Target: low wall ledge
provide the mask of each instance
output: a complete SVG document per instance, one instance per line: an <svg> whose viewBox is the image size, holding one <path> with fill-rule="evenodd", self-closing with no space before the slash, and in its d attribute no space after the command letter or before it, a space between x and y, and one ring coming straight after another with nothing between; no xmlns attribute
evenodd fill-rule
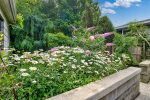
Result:
<svg viewBox="0 0 150 100"><path fill-rule="evenodd" d="M141 71L141 68L129 67L129 68L122 70L105 78L101 80L96 81L83 86L69 91L53 97L46 100L98 100L102 98L108 94L115 90L121 86L126 83L133 78L140 75Z"/></svg>
<svg viewBox="0 0 150 100"><path fill-rule="evenodd" d="M144 60L146 61L142 61L139 65L141 67L150 67L150 60Z"/></svg>

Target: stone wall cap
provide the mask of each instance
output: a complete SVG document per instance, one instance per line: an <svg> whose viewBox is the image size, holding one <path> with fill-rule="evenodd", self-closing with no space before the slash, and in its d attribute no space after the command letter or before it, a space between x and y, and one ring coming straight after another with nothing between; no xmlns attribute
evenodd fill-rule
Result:
<svg viewBox="0 0 150 100"><path fill-rule="evenodd" d="M101 80L96 81L91 83L75 89L69 91L59 95L53 97L46 100L98 100L114 90L115 89L119 87L123 84L139 74L139 76L141 72L141 68L129 67L129 68L122 70L105 78Z"/></svg>
<svg viewBox="0 0 150 100"><path fill-rule="evenodd" d="M144 60L146 61L142 61L139 65L141 67L150 67L150 60Z"/></svg>

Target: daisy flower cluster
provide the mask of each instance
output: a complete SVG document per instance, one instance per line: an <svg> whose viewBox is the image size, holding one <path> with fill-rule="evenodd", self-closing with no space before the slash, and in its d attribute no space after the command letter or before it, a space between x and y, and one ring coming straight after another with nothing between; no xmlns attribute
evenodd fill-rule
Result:
<svg viewBox="0 0 150 100"><path fill-rule="evenodd" d="M21 55L17 54L13 54L8 57L10 58L5 59L5 61L9 71L9 74L13 75L15 78L13 84L13 86L17 86L14 84L20 84L19 88L15 88L18 95L18 99L25 98L29 97L28 98L32 99L32 98L36 99L41 98L47 98L64 92L72 89L89 83L90 82L100 79L120 70L126 67L122 58L116 56L115 54L109 55L107 53L97 52L93 52L89 50L83 50L83 49L79 47L75 47L59 46L61 47L56 47L51 49L47 51L40 50L32 52L25 52ZM123 55L123 59L128 59L127 55Z"/></svg>

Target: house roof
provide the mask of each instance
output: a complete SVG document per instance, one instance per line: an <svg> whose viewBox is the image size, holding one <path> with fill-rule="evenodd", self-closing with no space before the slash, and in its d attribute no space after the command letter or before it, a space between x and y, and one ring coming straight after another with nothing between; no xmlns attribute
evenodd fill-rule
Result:
<svg viewBox="0 0 150 100"><path fill-rule="evenodd" d="M7 19L9 23L14 23L16 20L16 1L14 0L0 0L0 7Z"/></svg>
<svg viewBox="0 0 150 100"><path fill-rule="evenodd" d="M126 29L130 26L127 24L123 25L120 26L114 28L117 30L121 30ZM144 24L145 25L150 25L150 19L145 19L147 20L137 21Z"/></svg>

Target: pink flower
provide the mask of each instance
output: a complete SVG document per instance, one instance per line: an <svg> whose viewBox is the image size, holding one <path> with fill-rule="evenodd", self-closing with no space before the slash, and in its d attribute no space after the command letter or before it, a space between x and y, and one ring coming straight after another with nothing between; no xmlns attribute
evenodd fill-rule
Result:
<svg viewBox="0 0 150 100"><path fill-rule="evenodd" d="M54 52L60 50L56 47L54 48L53 48L49 51Z"/></svg>
<svg viewBox="0 0 150 100"><path fill-rule="evenodd" d="M96 27L90 27L88 28L87 29L88 32L94 31L92 30Z"/></svg>
<svg viewBox="0 0 150 100"><path fill-rule="evenodd" d="M109 36L113 34L112 32L106 32L108 33L104 33L103 36L105 37Z"/></svg>
<svg viewBox="0 0 150 100"><path fill-rule="evenodd" d="M94 42L95 38L94 36L90 36L89 38L92 42L93 40Z"/></svg>
<svg viewBox="0 0 150 100"><path fill-rule="evenodd" d="M99 37L100 36L105 37L109 36L113 34L112 32L106 32L108 33L100 34L96 34L95 37Z"/></svg>
<svg viewBox="0 0 150 100"><path fill-rule="evenodd" d="M105 45L109 47L115 45L112 43L105 43L107 44Z"/></svg>
<svg viewBox="0 0 150 100"><path fill-rule="evenodd" d="M85 54L86 52L86 55L90 55L91 54L90 50L86 50Z"/></svg>

